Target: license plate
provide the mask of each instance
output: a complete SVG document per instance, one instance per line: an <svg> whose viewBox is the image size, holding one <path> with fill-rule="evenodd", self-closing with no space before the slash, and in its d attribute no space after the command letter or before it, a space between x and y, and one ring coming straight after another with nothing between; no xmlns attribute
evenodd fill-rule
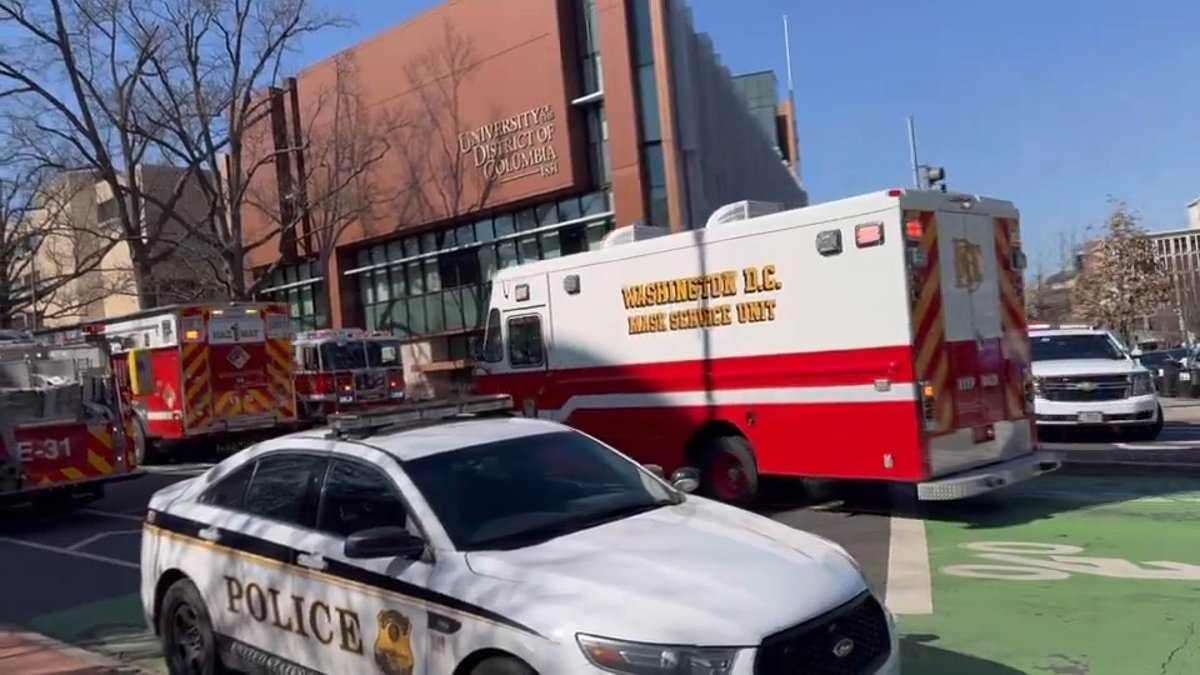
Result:
<svg viewBox="0 0 1200 675"><path fill-rule="evenodd" d="M1181 372L1178 379L1182 382L1190 381L1191 377L1190 373L1186 372Z"/></svg>
<svg viewBox="0 0 1200 675"><path fill-rule="evenodd" d="M1103 413L1097 412L1082 412L1078 414L1078 422L1085 424L1096 424L1103 423L1104 419Z"/></svg>

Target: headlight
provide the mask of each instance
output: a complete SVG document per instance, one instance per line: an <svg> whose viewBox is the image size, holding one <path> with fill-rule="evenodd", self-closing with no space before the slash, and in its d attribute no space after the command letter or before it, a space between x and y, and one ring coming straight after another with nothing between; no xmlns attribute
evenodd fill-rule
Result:
<svg viewBox="0 0 1200 675"><path fill-rule="evenodd" d="M618 641L579 633L577 640L587 659L596 666L612 672L633 675L725 675L730 672L737 649L664 645Z"/></svg>
<svg viewBox="0 0 1200 675"><path fill-rule="evenodd" d="M1149 373L1136 373L1131 376L1132 395L1137 396L1148 395L1154 393L1154 387L1152 379Z"/></svg>
<svg viewBox="0 0 1200 675"><path fill-rule="evenodd" d="M1042 378L1038 377L1032 377L1032 389L1035 396L1042 396Z"/></svg>

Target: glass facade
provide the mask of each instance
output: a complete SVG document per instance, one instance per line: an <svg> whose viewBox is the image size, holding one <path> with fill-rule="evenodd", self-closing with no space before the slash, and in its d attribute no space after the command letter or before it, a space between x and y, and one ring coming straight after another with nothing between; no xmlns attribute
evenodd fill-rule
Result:
<svg viewBox="0 0 1200 675"><path fill-rule="evenodd" d="M777 123L777 80L773 72L767 71L736 76L732 80L735 88L745 101L750 114L779 154L783 156Z"/></svg>
<svg viewBox="0 0 1200 675"><path fill-rule="evenodd" d="M635 68L639 114L638 120L641 137L641 155L644 177L647 188L647 219L651 225L666 226L670 225L659 113L659 98L657 88L649 0L632 0L633 56Z"/></svg>
<svg viewBox="0 0 1200 675"><path fill-rule="evenodd" d="M356 266L346 275L356 277L366 328L390 330L403 337L413 337L481 331L490 292L490 282L497 270L520 264L585 251L597 244L613 227L609 193L598 192L578 197L570 197L511 212L499 213L469 222L371 245L356 251ZM470 348L464 338L450 343L451 359L466 358Z"/></svg>
<svg viewBox="0 0 1200 675"><path fill-rule="evenodd" d="M267 285L258 295L264 300L288 303L293 330L299 331L326 328L330 327L327 305L324 277L318 261L308 260L296 264L277 267L272 273Z"/></svg>

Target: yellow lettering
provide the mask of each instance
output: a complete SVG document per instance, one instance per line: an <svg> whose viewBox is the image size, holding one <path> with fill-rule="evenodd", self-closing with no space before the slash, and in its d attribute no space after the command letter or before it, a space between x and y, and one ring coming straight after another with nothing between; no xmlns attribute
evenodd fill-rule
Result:
<svg viewBox="0 0 1200 675"><path fill-rule="evenodd" d="M624 286L622 291L624 302L627 309L635 308L641 306L645 298L642 286Z"/></svg>
<svg viewBox="0 0 1200 675"><path fill-rule="evenodd" d="M743 276L745 293L749 294L758 292L760 290L757 270L754 268L744 268L742 272Z"/></svg>
<svg viewBox="0 0 1200 675"><path fill-rule="evenodd" d="M720 310L721 320L721 325L731 325L732 321L730 305L723 305L718 308Z"/></svg>
<svg viewBox="0 0 1200 675"><path fill-rule="evenodd" d="M776 300L772 300L764 301L764 307L766 314L765 321L774 321L775 319Z"/></svg>
<svg viewBox="0 0 1200 675"><path fill-rule="evenodd" d="M721 295L726 296L733 296L737 295L737 288L736 271L727 271L721 273L721 279L722 291Z"/></svg>
<svg viewBox="0 0 1200 675"><path fill-rule="evenodd" d="M783 287L782 282L775 277L776 271L776 266L772 264L764 266L762 274L764 287L767 291L779 290Z"/></svg>

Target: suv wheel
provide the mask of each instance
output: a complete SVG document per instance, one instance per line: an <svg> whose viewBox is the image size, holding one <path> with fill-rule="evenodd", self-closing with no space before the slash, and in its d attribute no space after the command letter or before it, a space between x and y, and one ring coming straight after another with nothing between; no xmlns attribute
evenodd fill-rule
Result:
<svg viewBox="0 0 1200 675"><path fill-rule="evenodd" d="M1155 422L1151 424L1137 427L1132 431L1130 435L1133 439L1143 441L1153 441L1160 435L1164 427L1163 408L1159 405L1156 412L1157 417Z"/></svg>

